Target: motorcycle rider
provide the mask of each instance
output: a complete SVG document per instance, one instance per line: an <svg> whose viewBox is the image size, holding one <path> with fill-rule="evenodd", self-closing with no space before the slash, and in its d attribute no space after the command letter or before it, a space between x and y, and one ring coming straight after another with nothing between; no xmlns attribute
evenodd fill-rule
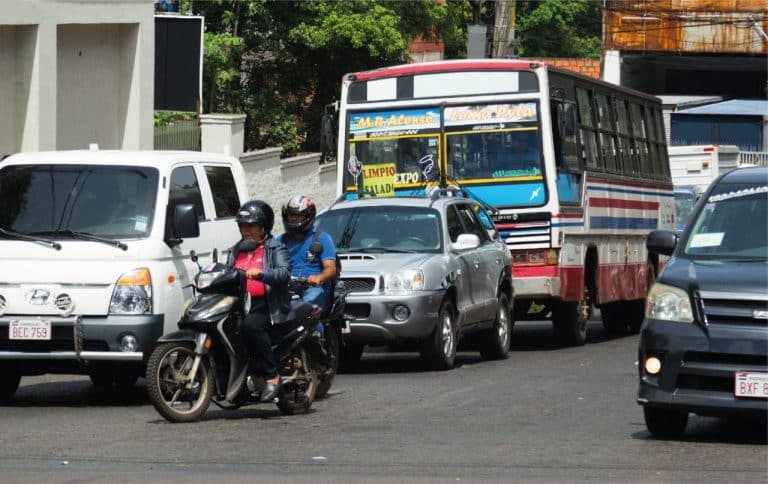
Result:
<svg viewBox="0 0 768 484"><path fill-rule="evenodd" d="M248 290L252 299L251 309L244 321L244 335L249 348L256 360L257 368L265 379L266 385L259 400L266 402L273 400L278 394L282 385L278 368L278 364L267 329L271 325L286 322L290 311L290 298L287 288L291 273L290 257L286 249L271 233L274 223L274 212L270 205L261 200L251 200L241 206L235 218L243 238L229 250L228 263L246 272ZM240 244L245 240L251 240L257 244L257 248L251 252L239 251Z"/></svg>
<svg viewBox="0 0 768 484"><path fill-rule="evenodd" d="M303 195L292 197L282 208L282 218L284 227L286 231L280 238L290 254L292 273L293 277L306 277L307 283L311 286L303 292L302 299L318 307L324 312L328 311L332 302L332 291L331 282L337 275L335 243L327 232L318 232L314 225L316 214L316 207L312 199Z"/></svg>

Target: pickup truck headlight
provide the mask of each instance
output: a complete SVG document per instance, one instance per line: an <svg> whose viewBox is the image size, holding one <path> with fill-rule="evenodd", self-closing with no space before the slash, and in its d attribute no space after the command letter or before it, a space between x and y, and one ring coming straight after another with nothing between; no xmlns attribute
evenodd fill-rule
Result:
<svg viewBox="0 0 768 484"><path fill-rule="evenodd" d="M130 271L125 273L118 279L113 292L109 307L109 313L122 315L151 314L152 310L152 290L150 273L148 269L144 268Z"/></svg>
<svg viewBox="0 0 768 484"><path fill-rule="evenodd" d="M424 275L422 270L419 269L415 270L408 270L396 273L385 275L385 292L406 293L413 291L419 291L424 289Z"/></svg>
<svg viewBox="0 0 768 484"><path fill-rule="evenodd" d="M691 303L687 292L679 288L658 283L655 283L652 287L647 297L646 312L646 318L665 321L671 321L685 323L693 323L693 316Z"/></svg>

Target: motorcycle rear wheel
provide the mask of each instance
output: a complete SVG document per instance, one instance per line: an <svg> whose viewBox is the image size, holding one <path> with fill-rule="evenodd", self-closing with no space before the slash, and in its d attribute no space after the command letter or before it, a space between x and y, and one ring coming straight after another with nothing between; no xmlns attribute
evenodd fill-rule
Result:
<svg viewBox="0 0 768 484"><path fill-rule="evenodd" d="M146 375L148 396L152 404L159 413L170 422L179 423L196 421L207 409L211 402L213 390L213 378L207 359L202 359L190 389L180 381L191 370L195 357L194 344L185 342L171 342L158 345L152 353L148 361Z"/></svg>
<svg viewBox="0 0 768 484"><path fill-rule="evenodd" d="M282 413L290 415L303 414L309 410L316 397L318 385L318 376L306 350L302 345L293 350L289 357L282 361L283 365L282 377L283 381L283 387L277 403L278 407Z"/></svg>

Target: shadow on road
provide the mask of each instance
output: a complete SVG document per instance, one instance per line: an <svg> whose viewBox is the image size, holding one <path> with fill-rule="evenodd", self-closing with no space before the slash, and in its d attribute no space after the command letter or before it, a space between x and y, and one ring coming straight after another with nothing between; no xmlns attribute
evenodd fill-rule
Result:
<svg viewBox="0 0 768 484"><path fill-rule="evenodd" d="M0 401L0 407L92 407L107 407L111 406L134 407L143 406L149 403L144 384L142 380L135 386L123 389L117 387L103 388L97 388L88 380L65 380L27 384L22 380L22 384L11 399L4 401Z"/></svg>
<svg viewBox="0 0 768 484"><path fill-rule="evenodd" d="M768 420L764 417L740 417L726 418L704 417L690 414L685 433L680 437L673 439L654 438L645 428L632 434L632 438L638 440L698 443L733 444L760 445L768 443Z"/></svg>

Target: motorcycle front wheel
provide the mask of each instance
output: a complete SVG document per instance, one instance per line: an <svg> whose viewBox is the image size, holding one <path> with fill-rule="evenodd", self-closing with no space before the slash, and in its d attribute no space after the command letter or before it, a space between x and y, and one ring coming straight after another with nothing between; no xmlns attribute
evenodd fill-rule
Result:
<svg viewBox="0 0 768 484"><path fill-rule="evenodd" d="M207 409L211 402L213 390L213 380L211 370L207 358L203 358L197 370L194 380L190 383L186 383L184 377L188 375L192 368L195 357L194 344L185 342L171 342L158 345L152 353L148 361L146 376L148 396L152 404L159 413L169 421L177 423L196 421Z"/></svg>
<svg viewBox="0 0 768 484"><path fill-rule="evenodd" d="M281 412L290 415L307 413L315 399L318 386L318 377L314 367L304 346L300 345L282 362L283 368L282 374L283 386L277 405Z"/></svg>

